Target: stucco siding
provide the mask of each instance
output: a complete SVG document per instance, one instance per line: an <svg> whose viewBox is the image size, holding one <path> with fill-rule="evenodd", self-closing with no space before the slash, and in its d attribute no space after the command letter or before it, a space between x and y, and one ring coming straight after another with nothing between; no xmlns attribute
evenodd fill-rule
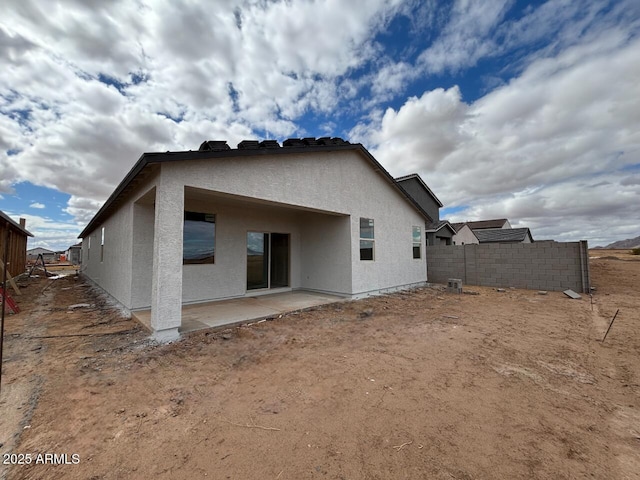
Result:
<svg viewBox="0 0 640 480"><path fill-rule="evenodd" d="M126 307L130 309L135 308L140 288L150 290L153 259L153 218L147 220L146 242L139 238L140 231L134 228L134 220L140 213L134 206L140 197L154 187L157 180L155 175L140 185L122 205L98 227L82 239L82 273L88 277ZM104 260L100 260L101 227L105 228ZM153 215L153 204L147 208L147 215Z"/></svg>
<svg viewBox="0 0 640 480"><path fill-rule="evenodd" d="M119 209L116 214L111 216L88 236L83 239L83 261L82 272L126 307L131 309L131 277L132 273L130 260L132 252L132 202L128 203ZM104 228L104 246L103 257L101 254L102 228Z"/></svg>
<svg viewBox="0 0 640 480"><path fill-rule="evenodd" d="M315 155L291 154L284 157L273 156L245 157L240 160L223 158L210 161L204 160L162 164L162 175L168 175L175 181L191 187L256 198L313 209L349 214L351 218L351 262L353 267L351 293L358 294L426 281L426 263L412 259L411 225L423 226L425 220L396 189L359 154L352 151L341 152L328 152ZM359 221L360 217L374 219L375 225L376 257L374 262L361 261L359 257Z"/></svg>
<svg viewBox="0 0 640 480"><path fill-rule="evenodd" d="M187 199L185 203L185 210L216 214L215 264L183 265L183 286L182 301L188 303L234 297L245 295L247 291L247 232L283 233L290 235L290 244L289 279L291 288L300 288L300 229L297 212L261 207L254 209L216 205L215 201L209 202L194 202Z"/></svg>
<svg viewBox="0 0 640 480"><path fill-rule="evenodd" d="M305 214L301 226L301 246L300 250L301 272L300 284L301 288L349 296L352 292L352 278L351 265L352 261L351 230L351 219L347 216L335 216L315 214Z"/></svg>

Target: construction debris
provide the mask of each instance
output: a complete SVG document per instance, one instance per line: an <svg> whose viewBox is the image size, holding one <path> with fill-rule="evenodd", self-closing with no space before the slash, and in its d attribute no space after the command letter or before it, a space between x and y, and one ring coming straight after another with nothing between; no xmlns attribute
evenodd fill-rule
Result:
<svg viewBox="0 0 640 480"><path fill-rule="evenodd" d="M449 293L453 293L460 294L463 292L462 279L450 278L448 280L447 290Z"/></svg>
<svg viewBox="0 0 640 480"><path fill-rule="evenodd" d="M562 292L564 293L564 294L573 299L581 299L582 297L571 289L569 289Z"/></svg>
<svg viewBox="0 0 640 480"><path fill-rule="evenodd" d="M541 291L543 290L537 292L539 296L540 295L546 295L549 293L546 291Z"/></svg>

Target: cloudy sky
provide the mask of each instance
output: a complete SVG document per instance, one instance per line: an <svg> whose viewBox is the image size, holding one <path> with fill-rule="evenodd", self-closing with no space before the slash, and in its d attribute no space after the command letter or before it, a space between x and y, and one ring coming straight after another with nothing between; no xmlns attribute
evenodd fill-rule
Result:
<svg viewBox="0 0 640 480"><path fill-rule="evenodd" d="M394 176L418 172L445 204L443 216L455 221L508 217L514 226L530 226L535 239L588 240L592 246L640 235L640 3L636 0L599 1L551 0L543 3L508 0L219 0L215 1L139 0L2 0L0 14L0 209L14 217L27 217L28 228L38 236L29 243L59 250L69 245L143 152L196 149L204 139L226 139L233 146L243 139L336 136L364 144Z"/></svg>

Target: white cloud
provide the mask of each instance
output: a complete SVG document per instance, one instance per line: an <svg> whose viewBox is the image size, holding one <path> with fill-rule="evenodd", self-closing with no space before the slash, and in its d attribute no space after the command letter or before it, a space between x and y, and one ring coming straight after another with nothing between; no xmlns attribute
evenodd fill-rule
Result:
<svg viewBox="0 0 640 480"><path fill-rule="evenodd" d="M43 204L38 202L35 202L29 205L30 208L39 209L43 209L47 207Z"/></svg>
<svg viewBox="0 0 640 480"><path fill-rule="evenodd" d="M28 239L28 248L33 248L39 246L56 251L65 249L71 245L78 243L77 237L81 230L80 226L75 223L70 223L55 221L48 217L21 213L17 215L10 212L5 212L10 216L16 218L20 217L25 218L27 230L35 236Z"/></svg>
<svg viewBox="0 0 640 480"><path fill-rule="evenodd" d="M604 240L637 235L640 213L636 207L640 199L637 184L640 144L640 66L636 60L640 39L631 40L622 32L612 31L589 43L573 46L555 57L536 60L520 76L470 105L463 103L457 87L426 92L419 98L411 98L398 110L388 109L382 118L358 125L351 133L371 146L374 154L395 176L418 171L447 206L471 206L453 216L454 220L506 217L533 227L535 237L552 237L565 240L587 235Z"/></svg>
<svg viewBox="0 0 640 480"><path fill-rule="evenodd" d="M490 34L495 27L502 19L511 3L509 0L491 0L480 2L464 0L459 0L452 6L451 17L442 34L432 45L421 54L418 62L430 73L440 73L446 70L457 71L462 68L472 66L481 58L491 54L498 47Z"/></svg>
<svg viewBox="0 0 640 480"><path fill-rule="evenodd" d="M83 222L109 194L144 151L195 149L204 139L225 138L233 145L244 138L293 135L299 128L294 121L311 109L322 112L334 110L346 89L339 87L342 75L368 61L377 52L372 33L383 26L401 6L399 0L358 0L346 3L336 0L293 0L269 2L248 0L226 0L213 8L194 2L172 2L167 0L119 1L101 3L67 0L51 5L33 0L6 0L0 22L0 55L8 66L0 74L0 191L8 193L15 182L28 181L72 194L67 211Z"/></svg>

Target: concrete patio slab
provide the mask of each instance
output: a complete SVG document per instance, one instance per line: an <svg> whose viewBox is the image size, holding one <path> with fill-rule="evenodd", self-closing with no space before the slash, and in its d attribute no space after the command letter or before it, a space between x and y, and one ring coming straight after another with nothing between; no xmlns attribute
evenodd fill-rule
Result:
<svg viewBox="0 0 640 480"><path fill-rule="evenodd" d="M185 333L202 329L219 327L248 322L321 305L345 301L344 297L305 291L292 291L281 293L269 294L182 306L182 322L179 331ZM149 325L151 313L149 309L131 312L133 316L144 325Z"/></svg>

